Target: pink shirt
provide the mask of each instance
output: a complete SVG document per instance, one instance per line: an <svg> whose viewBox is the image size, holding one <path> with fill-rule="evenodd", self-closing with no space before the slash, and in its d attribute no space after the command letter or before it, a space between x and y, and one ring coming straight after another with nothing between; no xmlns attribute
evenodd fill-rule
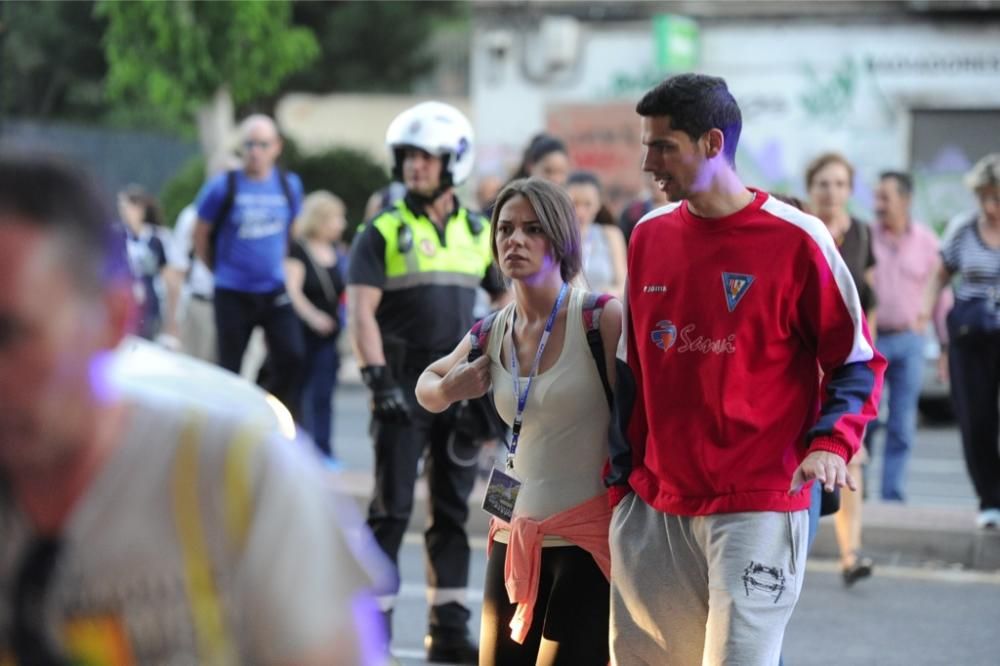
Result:
<svg viewBox="0 0 1000 666"><path fill-rule="evenodd" d="M877 328L893 331L914 330L928 284L939 264L939 242L934 233L925 225L911 221L906 231L900 237L888 231L880 224L873 225L873 249L876 259L874 270L874 287L877 298Z"/></svg>

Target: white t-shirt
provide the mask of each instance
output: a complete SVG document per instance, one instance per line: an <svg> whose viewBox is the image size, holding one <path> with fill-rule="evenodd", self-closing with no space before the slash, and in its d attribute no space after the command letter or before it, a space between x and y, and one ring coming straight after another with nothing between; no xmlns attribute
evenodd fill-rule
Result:
<svg viewBox="0 0 1000 666"><path fill-rule="evenodd" d="M211 298L214 290L214 280L211 270L197 257L192 258L194 235L198 217L196 205L192 204L183 209L177 218L174 229L172 243L167 246L167 261L169 266L183 272L190 270L187 286L192 294L204 297Z"/></svg>
<svg viewBox="0 0 1000 666"><path fill-rule="evenodd" d="M218 663L273 663L300 657L328 643L339 631L353 632L353 605L371 584L338 525L332 494L318 464L305 448L218 414L129 400L127 433L80 501L63 532L64 543L46 598L46 615L53 640L76 661L90 663L85 656L118 655L96 663L175 664ZM0 485L0 599L0 663L10 644L13 581L31 536L26 520ZM205 597L191 594L192 573L200 560L211 574L223 634L232 648L229 658L209 658L201 651L192 608L205 608ZM245 493L231 493L233 475L243 474ZM186 451L195 465L179 464ZM199 510L184 511L185 502Z"/></svg>

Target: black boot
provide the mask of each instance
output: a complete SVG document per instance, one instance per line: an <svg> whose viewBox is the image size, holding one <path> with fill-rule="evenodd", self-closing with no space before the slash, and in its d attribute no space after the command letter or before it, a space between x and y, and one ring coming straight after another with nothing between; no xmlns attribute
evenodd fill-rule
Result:
<svg viewBox="0 0 1000 666"><path fill-rule="evenodd" d="M431 607L429 631L425 638L427 661L448 664L478 664L478 647L470 635L467 626L471 613L457 601Z"/></svg>

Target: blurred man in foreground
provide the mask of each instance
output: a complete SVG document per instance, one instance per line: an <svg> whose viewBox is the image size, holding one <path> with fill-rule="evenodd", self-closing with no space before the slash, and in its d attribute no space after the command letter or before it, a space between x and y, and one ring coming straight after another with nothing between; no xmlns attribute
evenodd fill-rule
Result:
<svg viewBox="0 0 1000 666"><path fill-rule="evenodd" d="M0 664L135 663L195 663L354 664L363 662L358 619L366 601L363 575L337 527L321 473L305 452L252 423L166 400L117 397L106 372L112 352L127 331L133 310L129 281L105 209L86 180L65 166L24 158L0 160Z"/></svg>

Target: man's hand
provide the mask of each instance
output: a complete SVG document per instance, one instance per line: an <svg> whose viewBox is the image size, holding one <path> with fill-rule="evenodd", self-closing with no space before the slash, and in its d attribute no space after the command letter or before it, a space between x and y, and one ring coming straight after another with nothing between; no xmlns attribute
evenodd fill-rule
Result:
<svg viewBox="0 0 1000 666"><path fill-rule="evenodd" d="M393 379L386 366L367 366L361 369L362 378L365 384L371 391L371 408L373 417L384 423L393 423L403 425L409 423L410 417L410 410L402 389Z"/></svg>
<svg viewBox="0 0 1000 666"><path fill-rule="evenodd" d="M834 453L826 451L815 451L809 453L794 473L788 495L797 494L807 482L814 480L822 484L827 492L832 492L834 488L847 486L852 491L857 491L857 484L847 469L847 465L842 457Z"/></svg>
<svg viewBox="0 0 1000 666"><path fill-rule="evenodd" d="M461 361L453 367L441 380L441 390L448 402L452 403L482 397L490 387L491 381L489 371L489 357L481 356L473 362Z"/></svg>

